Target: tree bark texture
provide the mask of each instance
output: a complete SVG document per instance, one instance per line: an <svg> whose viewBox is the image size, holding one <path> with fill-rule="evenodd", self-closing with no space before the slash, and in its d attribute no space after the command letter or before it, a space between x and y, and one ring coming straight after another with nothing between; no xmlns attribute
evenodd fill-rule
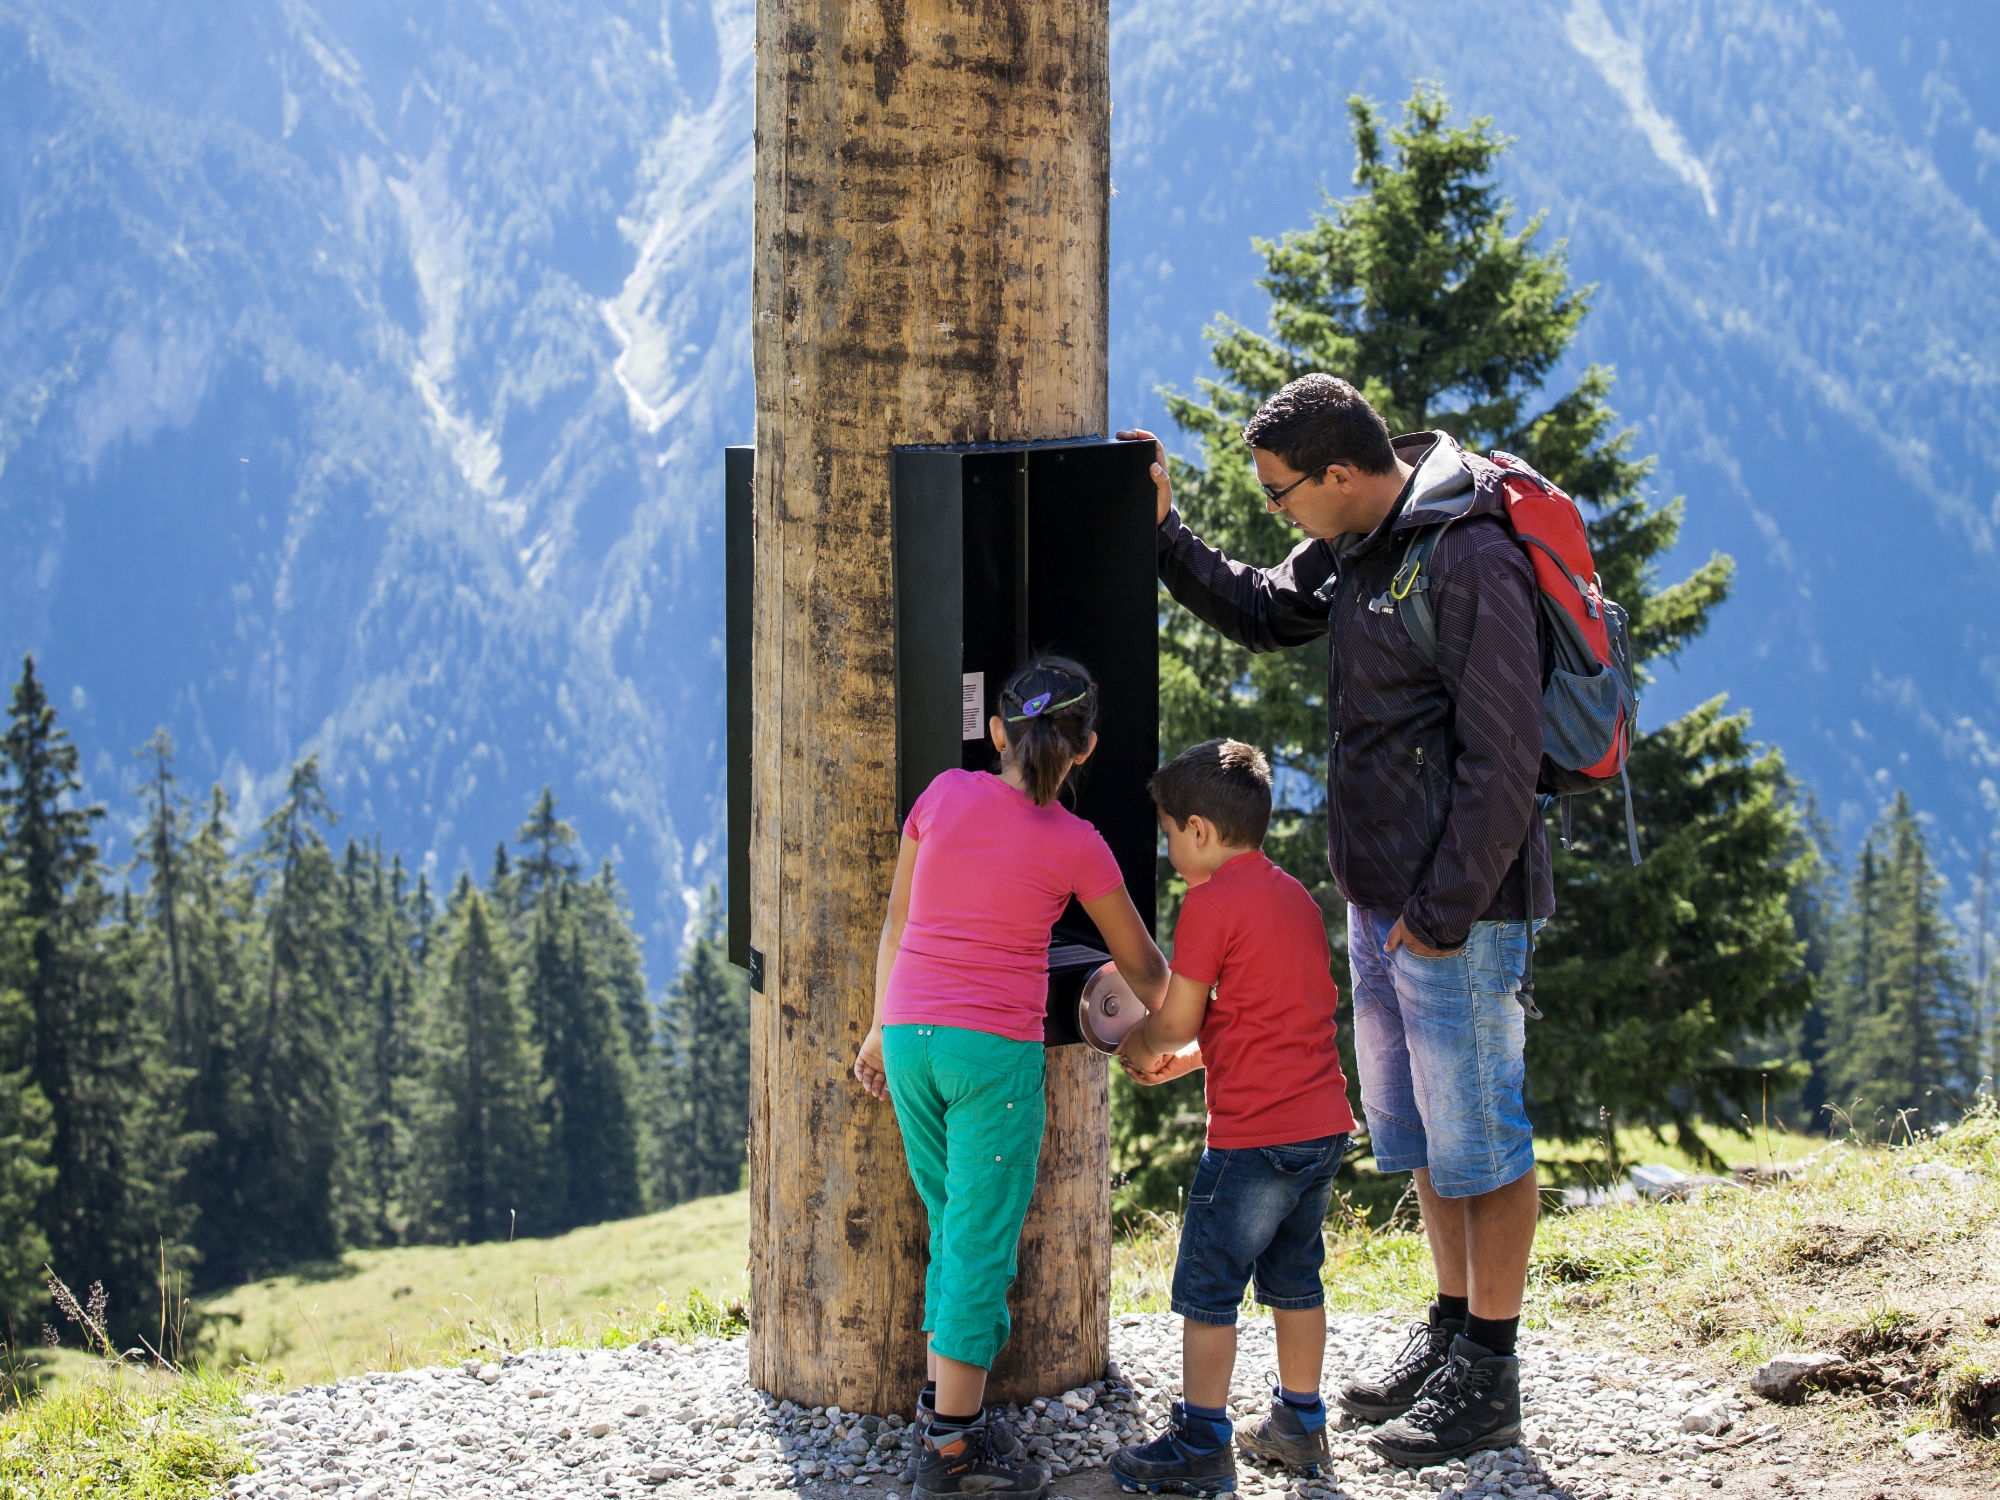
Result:
<svg viewBox="0 0 2000 1500"><path fill-rule="evenodd" d="M756 404L752 942L764 955L764 993L752 997L752 1377L761 1388L802 1402L884 1413L909 1408L923 1373L921 1309L927 1235L890 1107L866 1097L847 1071L870 1020L874 953L897 849L889 457L893 445L1076 437L1105 431L1109 102L1107 0L761 0L757 13L754 349ZM1078 1046L1050 1052L1049 1113L1039 1184L1022 1239L1012 1338L993 1373L990 1400L1055 1392L1101 1376L1108 1352L1108 1125L1104 1061Z"/></svg>

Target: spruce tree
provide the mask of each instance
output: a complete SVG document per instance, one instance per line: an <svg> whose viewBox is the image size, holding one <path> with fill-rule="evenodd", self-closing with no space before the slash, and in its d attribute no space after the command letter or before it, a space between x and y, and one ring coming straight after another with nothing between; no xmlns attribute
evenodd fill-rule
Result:
<svg viewBox="0 0 2000 1500"><path fill-rule="evenodd" d="M409 1032L415 987L413 923L404 905L400 856L386 866L379 838L367 848L350 840L344 860L342 891L345 973L351 1011L346 1073L351 1083L351 1117L341 1169L342 1240L351 1245L395 1244L402 1238L401 1180L408 1153L407 1076L411 1049Z"/></svg>
<svg viewBox="0 0 2000 1500"><path fill-rule="evenodd" d="M36 1325L36 1315L44 1305L42 1273L50 1248L37 1214L43 1196L54 1185L56 1170L47 1163L53 1136L49 1107L33 1077L34 1015L16 985L26 963L26 928L18 917L19 891L9 861L0 851L0 1345L18 1349Z"/></svg>
<svg viewBox="0 0 2000 1500"><path fill-rule="evenodd" d="M747 982L741 972L727 962L719 893L712 885L706 894L700 929L687 951L670 1003L669 1031L681 1079L681 1153L671 1168L674 1199L737 1191L741 1186L746 1154L749 1093L749 1022Z"/></svg>
<svg viewBox="0 0 2000 1500"><path fill-rule="evenodd" d="M241 997L225 1024L228 1107L204 1165L202 1244L205 1282L235 1282L295 1262L330 1258L343 1246L337 1186L349 1129L347 1042L351 1017L346 1003L340 875L323 833L333 820L313 757L292 767L284 797L264 822L248 875L245 905L255 903Z"/></svg>
<svg viewBox="0 0 2000 1500"><path fill-rule="evenodd" d="M104 809L84 802L76 749L58 723L30 657L12 694L8 727L0 743L0 844L16 922L8 950L14 969L0 984L20 997L11 1009L32 1018L26 1085L13 1089L15 1112L38 1138L36 1092L49 1110L48 1176L33 1168L12 1177L17 1186L40 1175L44 1184L34 1213L56 1274L74 1286L104 1283L113 1337L123 1346L157 1321L159 1260L181 1265L187 1215L175 1199L188 1145L179 1124L176 1097L183 1078L164 1059L164 1041L139 1002L140 966L137 952L110 924L117 904L105 887L92 830Z"/></svg>
<svg viewBox="0 0 2000 1500"><path fill-rule="evenodd" d="M505 926L497 920L485 895L467 879L456 888L437 947L437 962L426 983L419 1034L423 1055L411 1189L415 1235L428 1240L458 1242L506 1237L516 1225L514 1212L533 1203L545 1179L541 1073Z"/></svg>
<svg viewBox="0 0 2000 1500"><path fill-rule="evenodd" d="M1607 402L1611 372L1593 365L1571 389L1536 409L1543 382L1569 349L1592 293L1570 283L1563 246L1541 247L1539 215L1518 226L1492 175L1507 142L1484 118L1456 127L1442 93L1420 84L1394 128L1364 99L1349 101L1360 191L1276 242L1257 241L1272 302L1270 337L1222 318L1210 331L1220 379L1200 381L1200 397L1167 392L1170 415L1201 443L1202 463L1171 460L1176 499L1190 527L1237 558L1274 564L1296 540L1266 506L1239 432L1259 404L1292 378L1319 369L1349 377L1397 432L1441 427L1472 449L1503 448L1521 455L1584 505L1604 590L1628 608L1639 667L1683 649L1726 596L1732 564L1718 555L1681 580L1662 585L1655 567L1679 533L1681 501L1654 507L1639 492L1652 463L1635 457ZM1624 864L1621 807L1609 795L1577 798L1573 848L1555 854L1559 913L1543 934L1537 965L1541 1020L1529 1030L1531 1107L1540 1130L1571 1137L1594 1133L1600 1106L1622 1118L1675 1123L1692 1139L1697 1111L1729 1112L1757 1092L1761 1075L1734 1058L1737 1043L1795 1016L1807 999L1784 901L1801 872L1785 855L1793 824L1778 757L1749 741L1747 716L1727 714L1719 700L1638 740L1631 772L1648 862L1636 870ZM1279 790L1267 851L1319 898L1338 952L1345 948L1344 904L1326 872L1326 642L1270 655L1243 651L1167 600L1161 633L1162 753L1227 733L1269 753ZM1163 1154L1186 1153L1199 1080L1145 1092L1115 1078L1120 1165L1145 1175ZM1167 879L1161 917L1170 922L1182 890Z"/></svg>
<svg viewBox="0 0 2000 1500"><path fill-rule="evenodd" d="M1820 1072L1826 1100L1865 1132L1891 1134L1902 1124L1936 1129L1951 1122L1970 1099L1982 1076L1981 1025L1956 933L1943 910L1944 883L1933 863L1923 829L1906 793L1899 790L1867 840L1846 908L1837 923L1832 976L1821 1003L1825 1032Z"/></svg>
<svg viewBox="0 0 2000 1500"><path fill-rule="evenodd" d="M559 880L540 889L532 923L527 981L528 1005L547 1083L546 1111L551 1179L547 1202L550 1232L627 1216L640 1209L638 1122L634 1113L635 1069L611 989L592 965L585 924L570 882Z"/></svg>

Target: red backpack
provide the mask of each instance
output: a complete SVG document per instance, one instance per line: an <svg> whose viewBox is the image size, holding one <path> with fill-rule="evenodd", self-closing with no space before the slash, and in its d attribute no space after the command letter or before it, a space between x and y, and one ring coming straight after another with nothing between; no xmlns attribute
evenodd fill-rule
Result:
<svg viewBox="0 0 2000 1500"><path fill-rule="evenodd" d="M1536 790L1546 796L1563 798L1563 842L1569 846L1569 797L1618 782L1623 786L1629 850L1633 864L1641 862L1627 767L1637 701L1625 611L1602 594L1582 516L1574 501L1518 457L1495 450L1489 460L1504 471L1505 522L1532 564L1537 585L1538 629L1542 668L1544 750ZM1435 621L1427 596L1429 559L1452 520L1415 530L1389 592L1416 645L1433 667L1438 659Z"/></svg>

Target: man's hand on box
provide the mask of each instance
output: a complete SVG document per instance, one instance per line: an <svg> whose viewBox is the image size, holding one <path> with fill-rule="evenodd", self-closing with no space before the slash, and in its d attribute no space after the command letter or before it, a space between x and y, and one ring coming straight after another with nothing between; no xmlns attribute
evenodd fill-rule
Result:
<svg viewBox="0 0 2000 1500"><path fill-rule="evenodd" d="M1142 429L1119 430L1115 437L1121 441L1152 441L1155 446L1155 459L1151 469L1151 476L1156 488L1156 525L1163 525L1172 504L1171 482L1163 445L1152 432Z"/></svg>

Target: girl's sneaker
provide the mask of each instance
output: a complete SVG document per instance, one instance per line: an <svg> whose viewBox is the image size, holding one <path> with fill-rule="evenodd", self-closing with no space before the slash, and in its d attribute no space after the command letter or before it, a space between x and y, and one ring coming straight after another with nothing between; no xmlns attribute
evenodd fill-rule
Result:
<svg viewBox="0 0 2000 1500"><path fill-rule="evenodd" d="M1214 1449L1201 1448L1193 1440L1184 1403L1173 1404L1167 1431L1146 1444L1122 1448L1112 1456L1109 1467L1120 1486L1127 1493L1173 1491L1202 1496L1228 1495L1236 1490L1235 1457L1227 1437Z"/></svg>
<svg viewBox="0 0 2000 1500"><path fill-rule="evenodd" d="M1015 1440L1011 1452L1000 1452L1000 1442L1013 1438L1004 1427L990 1428L985 1414L972 1426L941 1433L934 1426L921 1441L918 1467L912 1492L914 1500L940 1500L963 1495L1001 1495L1016 1500L1041 1500L1047 1491L1047 1477L1039 1466L1028 1459Z"/></svg>
<svg viewBox="0 0 2000 1500"><path fill-rule="evenodd" d="M1319 1479L1327 1474L1330 1461L1326 1424L1323 1416L1317 1425L1309 1426L1299 1409L1274 1396L1270 1415L1254 1430L1240 1430L1236 1436L1236 1443L1246 1459L1260 1463L1282 1465L1290 1474Z"/></svg>

